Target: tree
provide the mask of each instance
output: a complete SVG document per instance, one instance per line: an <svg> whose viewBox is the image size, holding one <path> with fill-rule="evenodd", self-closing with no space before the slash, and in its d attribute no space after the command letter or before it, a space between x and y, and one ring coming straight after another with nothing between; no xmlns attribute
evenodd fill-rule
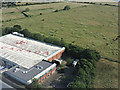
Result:
<svg viewBox="0 0 120 90"><path fill-rule="evenodd" d="M30 10L31 9L27 8L21 12L21 13L25 14L22 12L29 12Z"/></svg>
<svg viewBox="0 0 120 90"><path fill-rule="evenodd" d="M30 10L31 9L27 8L26 7L25 12L29 12Z"/></svg>
<svg viewBox="0 0 120 90"><path fill-rule="evenodd" d="M79 68L77 74L79 76L85 76L86 74L85 70L83 68Z"/></svg>
<svg viewBox="0 0 120 90"><path fill-rule="evenodd" d="M39 14L42 15L42 13Z"/></svg>
<svg viewBox="0 0 120 90"><path fill-rule="evenodd" d="M59 39L55 38L53 42L53 44L60 46L60 44L61 44Z"/></svg>
<svg viewBox="0 0 120 90"><path fill-rule="evenodd" d="M34 79L32 85L32 90L40 88L42 88L40 84L39 84L37 79Z"/></svg>
<svg viewBox="0 0 120 90"><path fill-rule="evenodd" d="M24 34L25 37L31 37L32 33L29 32L28 29L22 29L24 30L20 31L20 33Z"/></svg>
<svg viewBox="0 0 120 90"><path fill-rule="evenodd" d="M61 69L64 69L65 67L65 63L63 61L60 65Z"/></svg>
<svg viewBox="0 0 120 90"><path fill-rule="evenodd" d="M65 76L62 76L61 79L64 80L68 77Z"/></svg>
<svg viewBox="0 0 120 90"><path fill-rule="evenodd" d="M14 25L13 27L18 29L21 30L23 28L19 25Z"/></svg>
<svg viewBox="0 0 120 90"><path fill-rule="evenodd" d="M94 67L91 62L88 62L86 63L88 67L92 70Z"/></svg>
<svg viewBox="0 0 120 90"><path fill-rule="evenodd" d="M80 60L81 66L87 65L91 70L94 68L93 64L86 59L82 59Z"/></svg>
<svg viewBox="0 0 120 90"><path fill-rule="evenodd" d="M89 88L93 88L93 85L94 79L91 78L91 75L88 74L85 79L86 79L86 87Z"/></svg>
<svg viewBox="0 0 120 90"><path fill-rule="evenodd" d="M81 81L73 81L75 82L71 82L68 87L71 88L86 88L86 85Z"/></svg>
<svg viewBox="0 0 120 90"><path fill-rule="evenodd" d="M34 36L31 38L38 40L42 41L40 40L42 39L40 34L36 33L32 35Z"/></svg>
<svg viewBox="0 0 120 90"><path fill-rule="evenodd" d="M59 12L59 10L55 10L54 12Z"/></svg>
<svg viewBox="0 0 120 90"><path fill-rule="evenodd" d="M3 30L5 30L5 34L13 33L12 32L12 28L11 27L7 27Z"/></svg>
<svg viewBox="0 0 120 90"><path fill-rule="evenodd" d="M84 54L84 58L97 61L100 59L100 54L94 50L86 49L85 49L83 53Z"/></svg>
<svg viewBox="0 0 120 90"><path fill-rule="evenodd" d="M9 1L7 4L8 9L11 5L12 7L12 5Z"/></svg>
<svg viewBox="0 0 120 90"><path fill-rule="evenodd" d="M66 5L63 10L69 10L70 8L70 6L68 5Z"/></svg>
<svg viewBox="0 0 120 90"><path fill-rule="evenodd" d="M60 43L61 41L61 46L65 47L65 43L66 44L63 38L62 37Z"/></svg>
<svg viewBox="0 0 120 90"><path fill-rule="evenodd" d="M77 80L81 81L85 83L86 81L86 76L87 74L83 68L79 68L81 69L78 69L77 76L76 75L75 80Z"/></svg>
<svg viewBox="0 0 120 90"><path fill-rule="evenodd" d="M26 5L29 5L27 2Z"/></svg>
<svg viewBox="0 0 120 90"><path fill-rule="evenodd" d="M71 57L67 58L66 62L67 60L67 64L68 66L72 65L72 59L70 58Z"/></svg>
<svg viewBox="0 0 120 90"><path fill-rule="evenodd" d="M20 32L20 29L16 28L18 27L13 27L12 30L12 32Z"/></svg>
<svg viewBox="0 0 120 90"><path fill-rule="evenodd" d="M8 2L7 4L8 8L11 7L16 6L15 2Z"/></svg>

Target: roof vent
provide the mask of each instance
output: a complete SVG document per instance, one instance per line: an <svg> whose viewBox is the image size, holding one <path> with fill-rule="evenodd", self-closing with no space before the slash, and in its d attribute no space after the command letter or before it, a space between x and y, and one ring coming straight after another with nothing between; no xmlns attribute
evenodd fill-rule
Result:
<svg viewBox="0 0 120 90"><path fill-rule="evenodd" d="M38 69L43 69L43 67L37 65L37 66L34 67Z"/></svg>
<svg viewBox="0 0 120 90"><path fill-rule="evenodd" d="M16 68L12 71L15 72L16 72L20 69Z"/></svg>
<svg viewBox="0 0 120 90"><path fill-rule="evenodd" d="M27 71L23 71L24 74L28 72Z"/></svg>

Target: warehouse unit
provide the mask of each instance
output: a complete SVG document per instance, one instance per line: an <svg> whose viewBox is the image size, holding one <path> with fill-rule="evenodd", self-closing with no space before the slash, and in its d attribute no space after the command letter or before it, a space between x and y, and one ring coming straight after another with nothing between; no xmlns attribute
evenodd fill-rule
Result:
<svg viewBox="0 0 120 90"><path fill-rule="evenodd" d="M50 44L34 40L29 38L21 37L16 35L10 34L0 37L0 66L4 68L6 72L5 73L21 82L28 85L29 84L32 82L33 78L35 78L39 79L39 83L43 82L43 81L55 72L56 68L56 64L52 64L51 61L55 59L60 59L65 49L64 47L60 47ZM29 78L27 77L28 75L29 77Z"/></svg>
<svg viewBox="0 0 120 90"><path fill-rule="evenodd" d="M42 60L44 61L42 61L36 65L29 69L27 69L21 66L16 66L12 68L5 72L4 73L17 80L26 85L27 85L31 84L34 78L37 79L39 79L39 83L41 83L46 79L53 74L54 74L56 66L55 62L54 64L53 64L49 62Z"/></svg>

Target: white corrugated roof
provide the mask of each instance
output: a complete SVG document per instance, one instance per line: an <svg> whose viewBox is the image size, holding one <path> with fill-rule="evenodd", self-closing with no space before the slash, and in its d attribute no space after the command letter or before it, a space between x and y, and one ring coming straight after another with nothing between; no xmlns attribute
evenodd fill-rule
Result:
<svg viewBox="0 0 120 90"><path fill-rule="evenodd" d="M30 68L38 63L45 58L58 51L62 48L60 47L54 46L46 43L40 42L25 38L17 36L10 34L0 37L0 57L4 58L17 64L29 69Z"/></svg>

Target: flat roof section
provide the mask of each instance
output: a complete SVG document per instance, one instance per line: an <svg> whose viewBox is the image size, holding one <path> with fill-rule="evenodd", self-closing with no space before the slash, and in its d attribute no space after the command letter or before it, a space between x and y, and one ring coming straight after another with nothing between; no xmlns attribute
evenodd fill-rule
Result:
<svg viewBox="0 0 120 90"><path fill-rule="evenodd" d="M0 38L0 58L1 58L7 61L10 61L19 65L23 67L28 69L32 67L43 60L44 59L49 58L53 55L57 53L64 48L60 47L50 44L42 42L41 42L27 38L17 36L15 35L9 34L1 37Z"/></svg>
<svg viewBox="0 0 120 90"><path fill-rule="evenodd" d="M17 36L15 35L10 34L0 37L0 42L7 44L12 46L17 47L19 48L27 51L30 52L41 55L42 56L47 57L52 54L61 49L63 47L60 47L53 45L47 43L41 42L27 38Z"/></svg>
<svg viewBox="0 0 120 90"><path fill-rule="evenodd" d="M4 73L9 73L9 74L17 77L22 80L27 81L32 79L32 78L40 73L51 66L52 65L54 65L52 63L45 61L41 61L40 63L33 67L29 69L23 68L25 67L17 66L20 68L17 68L16 72L14 72L15 68L13 68L9 70L6 72ZM39 70L37 67L38 65L40 68ZM23 72L27 72L28 73L23 73Z"/></svg>
<svg viewBox="0 0 120 90"><path fill-rule="evenodd" d="M28 69L32 67L44 59L45 57L39 55L34 53L28 52L24 50L22 50L22 52L16 50L19 50L19 48L8 45L1 42L0 43L0 58L8 61L9 62L10 61L15 63ZM14 49L15 50L12 49L13 47Z"/></svg>

